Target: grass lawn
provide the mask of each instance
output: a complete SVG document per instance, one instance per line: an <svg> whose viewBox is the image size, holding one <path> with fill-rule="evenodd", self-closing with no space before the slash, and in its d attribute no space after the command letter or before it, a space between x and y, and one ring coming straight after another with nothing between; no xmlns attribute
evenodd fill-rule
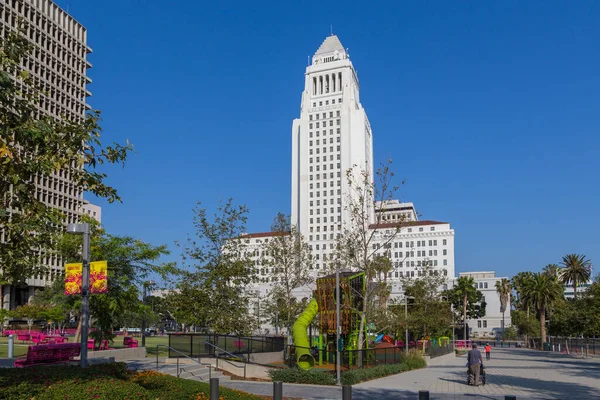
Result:
<svg viewBox="0 0 600 400"><path fill-rule="evenodd" d="M26 354L29 344L23 344L15 338L14 353L15 357L21 356ZM8 355L8 337L0 337L0 358L6 358Z"/></svg>
<svg viewBox="0 0 600 400"><path fill-rule="evenodd" d="M147 353L148 357L156 357L156 345L168 345L168 336L155 336L153 337L146 337L146 343ZM14 349L15 357L26 355L29 344L22 344L21 341L15 340L15 345ZM0 358L6 358L8 355L8 337L0 337ZM114 342L110 344L110 347L117 348L123 348L123 336L116 336ZM168 354L168 349L164 348L159 348L159 357L166 357ZM72 342L74 340L74 336L70 336L68 341ZM141 338L136 338L136 339L141 347Z"/></svg>

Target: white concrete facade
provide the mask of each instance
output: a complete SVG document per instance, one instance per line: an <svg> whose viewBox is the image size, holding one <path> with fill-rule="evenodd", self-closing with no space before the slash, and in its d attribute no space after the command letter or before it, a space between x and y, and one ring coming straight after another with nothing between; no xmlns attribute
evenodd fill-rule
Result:
<svg viewBox="0 0 600 400"><path fill-rule="evenodd" d="M333 250L337 238L352 224L347 206L351 198L346 172L352 169L356 175L363 171L373 183L373 136L369 121L360 101L360 87L356 73L347 53L337 36L333 35L326 38L312 58L312 64L307 67L299 117L292 123L292 158L291 221L305 238L315 260L311 271L315 278L326 274L327 261ZM375 203L371 211L369 228L376 231L372 246L373 256L387 256L392 262L393 268L386 280L392 287L391 297L401 297L403 293L400 282L403 277L418 278L421 273L420 268L427 263L450 282L454 276L454 231L448 222L426 220L420 221L413 202L388 201ZM269 268L260 264L265 254L265 245L275 236L283 233L264 232L244 235L240 238L246 246L245 254L253 263L259 279L249 289L257 299L267 297L272 286L277 284ZM299 297L309 296L314 286L296 289L295 294ZM263 329L273 331L273 327L263 325Z"/></svg>
<svg viewBox="0 0 600 400"><path fill-rule="evenodd" d="M459 277L465 276L474 278L475 286L483 294L486 304L486 315L479 319L468 319L467 321L471 337L495 337L502 333L502 318L500 297L496 290L496 282L508 277L496 277L494 271L480 271L476 272L460 272ZM511 326L511 319L510 312L511 306L509 297L505 313L505 327Z"/></svg>
<svg viewBox="0 0 600 400"><path fill-rule="evenodd" d="M103 222L102 221L102 209L99 205L95 205L86 200L84 200L82 208L82 213L94 219L99 223Z"/></svg>
<svg viewBox="0 0 600 400"><path fill-rule="evenodd" d="M292 167L291 218L292 222L313 247L314 255L317 260L315 270L322 270L327 256L331 251L337 237L350 222L349 213L342 204L351 196L345 172L353 168L357 171L365 171L373 177L373 151L371 126L360 102L360 89L357 76L349 56L337 36L332 35L326 38L312 58L312 64L306 68L304 89L301 102L300 118L294 120L292 126Z"/></svg>
<svg viewBox="0 0 600 400"><path fill-rule="evenodd" d="M92 80L85 74L92 66L87 57L93 51L87 44L87 29L51 0L13 0L0 2L0 37L5 38L22 27L24 35L36 48L22 61L22 68L29 72L34 84L40 89L38 107L38 115L48 115L57 119L66 119L79 122L84 120L86 111L91 109L86 100L91 94L86 87ZM46 205L59 210L65 215L65 224L78 222L83 211L83 191L74 183L68 170L61 170L51 175L34 177L37 187L37 198ZM43 249L39 251L40 261L45 271L26 280L27 287L17 288L7 285L3 287L3 294L0 304L2 308L13 308L28 301L33 296L35 287L44 287L63 275L64 263L60 255L47 253Z"/></svg>

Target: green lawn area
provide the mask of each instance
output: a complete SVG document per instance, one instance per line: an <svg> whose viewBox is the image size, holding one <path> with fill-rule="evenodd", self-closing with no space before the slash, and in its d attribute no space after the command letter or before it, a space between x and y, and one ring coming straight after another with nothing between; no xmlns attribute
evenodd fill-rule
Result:
<svg viewBox="0 0 600 400"><path fill-rule="evenodd" d="M15 357L21 356L26 354L28 348L28 344L21 344L21 342L15 339L15 345L14 349ZM6 358L8 355L8 337L0 337L0 358Z"/></svg>
<svg viewBox="0 0 600 400"><path fill-rule="evenodd" d="M168 345L168 336L146 337L146 345L148 357L156 357L156 345ZM15 349L14 347L15 357L26 355L29 344L22 344L21 341L15 340ZM0 337L0 358L4 358L8 356L8 337ZM123 348L123 336L116 336L114 342L109 345L114 348ZM167 348L159 348L159 357L167 357ZM141 346L141 338L137 337L134 339L138 340L139 345ZM71 343L74 339L74 335L68 338Z"/></svg>

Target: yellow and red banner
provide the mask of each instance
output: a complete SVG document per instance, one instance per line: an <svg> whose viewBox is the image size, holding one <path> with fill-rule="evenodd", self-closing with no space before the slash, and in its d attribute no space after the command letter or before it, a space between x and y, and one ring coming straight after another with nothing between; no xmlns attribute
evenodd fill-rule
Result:
<svg viewBox="0 0 600 400"><path fill-rule="evenodd" d="M107 293L107 261L90 262L90 294ZM69 264L65 264L65 286L64 295L70 295L81 294L82 284L82 263L73 263Z"/></svg>

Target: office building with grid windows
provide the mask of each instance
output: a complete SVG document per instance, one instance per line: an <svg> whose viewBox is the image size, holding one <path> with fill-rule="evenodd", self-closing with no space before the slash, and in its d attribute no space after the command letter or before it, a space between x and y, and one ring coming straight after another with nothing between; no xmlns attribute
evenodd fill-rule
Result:
<svg viewBox="0 0 600 400"><path fill-rule="evenodd" d="M35 85L40 91L38 110L39 115L48 115L58 119L66 119L79 122L84 120L86 111L91 109L86 100L91 94L85 86L92 81L87 75L87 70L92 67L87 56L93 51L87 44L87 31L83 26L51 0L5 0L0 3L0 34L4 39L12 32L22 31L25 36L34 46L32 53L24 60L22 66L24 70L28 71ZM65 223L78 222L84 206L82 190L74 184L68 170L62 170L49 176L35 176L38 199L48 206L59 209L65 216ZM52 254L45 254L41 249L40 254L41 265L45 267L45 273L29 278L24 287L4 286L0 306L9 309L27 303L33 294L36 287L43 287L62 275L64 264L59 256Z"/></svg>

